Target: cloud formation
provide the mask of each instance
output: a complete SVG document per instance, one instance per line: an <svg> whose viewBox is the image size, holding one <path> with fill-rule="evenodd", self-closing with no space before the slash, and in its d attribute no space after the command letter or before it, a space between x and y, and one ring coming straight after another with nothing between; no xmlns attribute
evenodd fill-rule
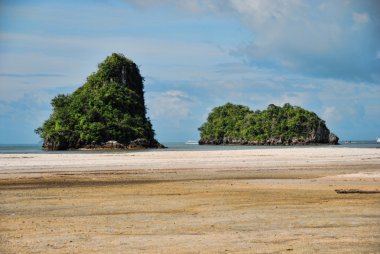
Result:
<svg viewBox="0 0 380 254"><path fill-rule="evenodd" d="M253 109L264 109L269 103L280 104L289 102L314 111L327 120L328 126L342 138L370 138L377 135L380 128L380 76L379 1L373 0L312 1L300 0L281 1L277 0L167 0L73 1L44 0L36 2L1 2L0 21L0 133L14 133L0 136L0 143L24 140L39 140L32 132L50 113L49 100L58 93L70 93L85 82L86 78L106 56L114 52L123 53L139 65L141 73L145 78L146 101L148 112L160 140L172 141L198 138L197 129L213 107L229 102L246 105Z"/></svg>
<svg viewBox="0 0 380 254"><path fill-rule="evenodd" d="M368 23L370 19L367 13L357 13L355 12L351 15L353 15L353 19L356 24L364 24Z"/></svg>
<svg viewBox="0 0 380 254"><path fill-rule="evenodd" d="M150 105L149 112L152 119L163 119L173 125L179 127L183 120L192 117L192 110L197 103L198 103L196 99L191 97L186 93L182 91L176 90L170 90L162 92L152 92L147 94L147 104Z"/></svg>
<svg viewBox="0 0 380 254"><path fill-rule="evenodd" d="M205 15L210 14L227 15L237 17L251 33L252 40L242 43L238 48L230 49L232 53L243 58L252 65L273 65L297 73L323 78L330 77L350 80L380 82L380 78L377 74L380 69L380 63L375 58L380 46L380 37L378 33L380 26L379 14L380 8L380 3L375 0L333 1L309 1L293 0L285 1L275 0L271 1L263 0L223 0L167 1L131 0L132 5L142 8L151 8L160 5L168 6L192 13Z"/></svg>

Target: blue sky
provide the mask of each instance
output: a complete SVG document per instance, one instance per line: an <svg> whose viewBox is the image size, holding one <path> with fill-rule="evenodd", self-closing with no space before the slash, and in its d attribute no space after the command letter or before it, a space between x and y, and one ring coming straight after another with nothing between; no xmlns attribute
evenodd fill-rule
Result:
<svg viewBox="0 0 380 254"><path fill-rule="evenodd" d="M328 127L342 139L374 139L380 135L380 2L375 0L326 0L312 1L290 0L286 1L272 0L186 0L76 1L6 1L0 1L0 144L23 143L36 143L41 139L33 132L51 113L50 100L59 93L70 93L84 83L88 75L96 70L98 64L113 52L122 53L137 63L145 79L146 103L158 140L162 142L198 139L199 134L197 129L204 121L212 108L229 102L246 105L253 109L264 109L269 104L281 105L288 102L315 112L327 122Z"/></svg>

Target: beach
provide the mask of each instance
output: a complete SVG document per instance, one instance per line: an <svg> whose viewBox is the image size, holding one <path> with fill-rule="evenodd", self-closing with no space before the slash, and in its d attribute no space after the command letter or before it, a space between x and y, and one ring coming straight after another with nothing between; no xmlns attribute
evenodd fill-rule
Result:
<svg viewBox="0 0 380 254"><path fill-rule="evenodd" d="M348 148L323 146L243 150L183 151L152 150L140 152L0 154L0 253L380 253L380 149Z"/></svg>

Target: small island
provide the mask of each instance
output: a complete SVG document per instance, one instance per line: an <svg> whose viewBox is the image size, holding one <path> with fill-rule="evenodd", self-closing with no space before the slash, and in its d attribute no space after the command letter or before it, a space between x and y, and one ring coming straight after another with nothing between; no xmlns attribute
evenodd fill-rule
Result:
<svg viewBox="0 0 380 254"><path fill-rule="evenodd" d="M143 79L137 66L134 62L121 54L114 53L98 65L98 70L90 75L84 85L80 87L70 95L61 94L52 99L53 112L47 120L35 132L44 139L43 148L47 150L90 149L117 149L162 148L163 146L154 138L155 134L150 121L146 116L146 110L144 98L144 88Z"/></svg>
<svg viewBox="0 0 380 254"><path fill-rule="evenodd" d="M198 143L201 145L306 145L329 144L338 144L339 138L326 127L325 121L322 120L314 113L297 106L293 106L287 103L282 107L271 104L264 111L253 111L245 106L228 103L222 106L215 107L208 116L207 120L199 129L201 138Z"/></svg>

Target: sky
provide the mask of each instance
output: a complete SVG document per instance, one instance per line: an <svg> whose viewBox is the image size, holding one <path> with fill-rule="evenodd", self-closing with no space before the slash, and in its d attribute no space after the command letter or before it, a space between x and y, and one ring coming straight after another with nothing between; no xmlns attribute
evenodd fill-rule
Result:
<svg viewBox="0 0 380 254"><path fill-rule="evenodd" d="M254 110L263 110L270 104L282 105L287 102L315 112L326 121L328 128L343 140L373 140L380 135L380 2L376 0L209 0L105 0L63 1L53 0L39 1L0 0L0 144L36 144L41 140L34 132L51 114L50 100L58 94L68 94L84 84L88 75L97 70L97 65L113 52L122 53L136 63L145 79L145 96L148 113L159 141L168 142L195 140L199 138L198 128L206 119L212 108L229 102L245 105Z"/></svg>

